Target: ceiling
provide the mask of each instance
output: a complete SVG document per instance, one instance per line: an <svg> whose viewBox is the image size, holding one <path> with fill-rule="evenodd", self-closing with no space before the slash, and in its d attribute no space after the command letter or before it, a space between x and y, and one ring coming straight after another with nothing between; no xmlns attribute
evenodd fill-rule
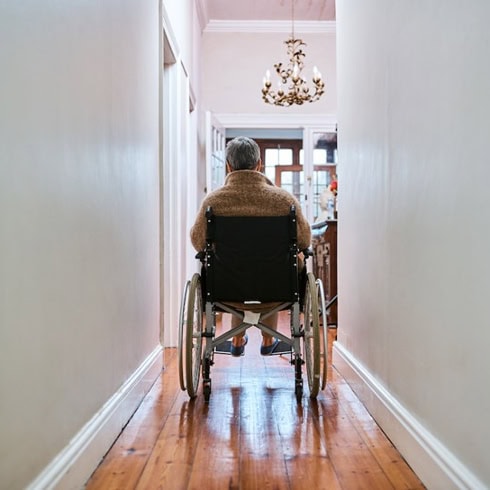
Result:
<svg viewBox="0 0 490 490"><path fill-rule="evenodd" d="M205 0L208 20L228 20L232 21L261 20L291 20L293 11L292 2L294 1L294 19L302 21L335 21L335 0L209 0Z"/></svg>

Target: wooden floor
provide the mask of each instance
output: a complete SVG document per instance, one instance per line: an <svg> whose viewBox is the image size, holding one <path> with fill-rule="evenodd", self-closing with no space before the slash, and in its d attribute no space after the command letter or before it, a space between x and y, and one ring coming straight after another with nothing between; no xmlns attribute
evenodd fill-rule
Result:
<svg viewBox="0 0 490 490"><path fill-rule="evenodd" d="M282 356L264 357L259 355L260 331L251 327L245 356L238 358L222 355L216 357L211 373L213 386L210 402L205 404L202 395L191 401L179 385L176 349L165 349L166 368L87 484L88 490L133 489L185 489L216 490L223 489L264 490L300 489L305 490L330 489L424 489L423 485L380 429L340 375L329 365L328 385L315 401L309 399L305 375L305 395L301 404L297 403L294 393L294 372L288 358ZM329 329L329 351L334 340L335 329ZM287 318L282 318L281 329L289 333Z"/></svg>

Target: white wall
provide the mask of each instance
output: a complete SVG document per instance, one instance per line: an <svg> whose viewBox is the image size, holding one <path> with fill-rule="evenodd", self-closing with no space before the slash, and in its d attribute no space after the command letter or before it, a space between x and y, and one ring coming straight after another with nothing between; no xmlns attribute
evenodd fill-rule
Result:
<svg viewBox="0 0 490 490"><path fill-rule="evenodd" d="M171 0L163 4L164 28L173 55L171 60L165 59L164 81L163 140L164 163L162 172L164 193L163 220L163 270L162 274L163 310L163 343L165 347L177 347L181 294L186 280L190 278L196 267L195 253L190 242L189 231L200 203L200 194L196 177L206 168L204 160L198 151L199 139L205 137L200 134L199 121L199 100L197 96L199 88L200 39L201 35L195 2L190 0L181 3Z"/></svg>
<svg viewBox="0 0 490 490"><path fill-rule="evenodd" d="M339 330L334 362L350 380L384 429L429 488L482 488L490 485L488 458L490 392L487 388L490 369L490 303L487 298L490 287L490 206L488 153L490 64L488 56L490 3L474 0L465 3L464 9L458 0L435 0L424 3L423 12L415 3L386 0L337 2L340 208L339 237Z"/></svg>
<svg viewBox="0 0 490 490"><path fill-rule="evenodd" d="M0 61L2 74L0 100L0 403L0 487L7 489L23 489L72 439L159 345L158 102L158 1L115 0L81 2L18 0L3 0L0 5Z"/></svg>
<svg viewBox="0 0 490 490"><path fill-rule="evenodd" d="M205 31L203 35L202 53L203 57L202 70L202 103L204 109L217 113L260 114L265 116L280 114L286 116L293 114L315 114L324 115L336 113L336 67L335 32L317 33L295 33L306 42L304 74L311 86L312 69L315 64L321 72L326 83L326 91L320 100L314 103L286 108L273 106L263 102L261 90L266 69L271 71L271 81L275 81L274 63L280 62L287 63L288 59L284 41L290 37L290 33L280 32L214 32Z"/></svg>

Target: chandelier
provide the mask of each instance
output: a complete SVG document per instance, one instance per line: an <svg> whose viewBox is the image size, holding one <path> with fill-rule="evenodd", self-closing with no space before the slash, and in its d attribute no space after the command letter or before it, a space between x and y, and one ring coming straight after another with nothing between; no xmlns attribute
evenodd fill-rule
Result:
<svg viewBox="0 0 490 490"><path fill-rule="evenodd" d="M289 57L289 63L285 66L281 63L274 64L275 71L279 78L276 90L272 89L272 83L270 77L270 72L268 69L263 80L262 99L266 103L278 106L290 106L294 104L301 105L306 102L314 102L319 100L324 91L324 84L321 74L315 65L313 68L313 75L312 79L314 92L310 92L306 79L302 76L302 72L304 65L304 59L306 55L303 49L306 45L302 39L295 38L294 31L294 0L292 0L292 33L290 38L284 42L287 46L287 53Z"/></svg>

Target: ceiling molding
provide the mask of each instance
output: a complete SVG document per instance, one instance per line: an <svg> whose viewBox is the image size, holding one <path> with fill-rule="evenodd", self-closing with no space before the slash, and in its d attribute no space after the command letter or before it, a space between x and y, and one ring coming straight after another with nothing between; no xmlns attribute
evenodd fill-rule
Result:
<svg viewBox="0 0 490 490"><path fill-rule="evenodd" d="M205 27L204 32L221 33L235 33L240 32L263 33L291 33L291 21L250 20L244 21L220 20L215 20L211 19ZM295 33L319 33L336 34L336 21L295 21L294 26Z"/></svg>

